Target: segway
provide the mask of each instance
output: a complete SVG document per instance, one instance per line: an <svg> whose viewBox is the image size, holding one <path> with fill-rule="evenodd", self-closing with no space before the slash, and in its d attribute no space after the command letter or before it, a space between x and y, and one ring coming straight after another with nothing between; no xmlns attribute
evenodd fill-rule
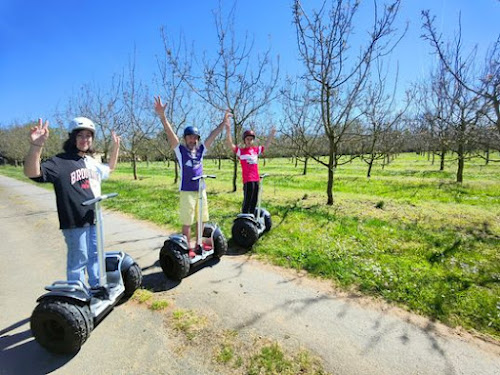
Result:
<svg viewBox="0 0 500 375"><path fill-rule="evenodd" d="M239 246L245 248L251 248L264 233L269 232L272 226L272 221L270 213L265 209L261 207L261 198L263 190L263 179L269 175L267 174L260 175L260 180L257 204L254 214L246 213L239 213L233 223L232 230L232 240Z"/></svg>
<svg viewBox="0 0 500 375"><path fill-rule="evenodd" d="M208 178L216 178L216 176L210 175L203 175L192 178L193 181L199 180L198 199L199 199L197 221L197 236L195 254L193 258L189 257L189 245L186 236L182 234L176 234L168 237L160 251L159 258L160 265L166 277L175 281L179 281L185 277L189 272L191 268L211 258L221 258L227 251L227 242L219 227L213 223L205 223L203 226L202 217L203 202L202 195L204 180Z"/></svg>
<svg viewBox="0 0 500 375"><path fill-rule="evenodd" d="M57 281L45 288L48 292L37 299L38 304L35 308L30 319L31 330L36 341L42 346L51 352L62 354L74 354L78 352L95 327L111 310L121 299L130 297L141 284L142 280L142 271L132 257L122 251L104 252L100 201L116 196L116 192L83 202L82 205L86 206L95 205L97 245L99 270L99 288L88 289L81 281Z"/></svg>

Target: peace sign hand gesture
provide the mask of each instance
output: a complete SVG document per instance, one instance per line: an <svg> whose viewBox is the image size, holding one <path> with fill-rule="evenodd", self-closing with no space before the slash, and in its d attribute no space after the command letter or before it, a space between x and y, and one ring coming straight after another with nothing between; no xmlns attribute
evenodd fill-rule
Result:
<svg viewBox="0 0 500 375"><path fill-rule="evenodd" d="M49 136L49 121L47 120L46 119L45 124L43 124L42 118L38 118L38 125L30 129L30 143L33 145L42 147Z"/></svg>

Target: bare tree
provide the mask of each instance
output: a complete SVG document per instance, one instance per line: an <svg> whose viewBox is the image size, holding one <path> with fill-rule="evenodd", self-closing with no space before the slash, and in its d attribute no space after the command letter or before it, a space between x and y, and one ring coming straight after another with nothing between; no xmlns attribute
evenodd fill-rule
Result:
<svg viewBox="0 0 500 375"><path fill-rule="evenodd" d="M360 115L356 108L367 79L372 62L390 52L404 35L397 36L394 24L400 5L400 0L393 1L390 5L386 5L380 15L376 0L374 4L374 13L375 19L365 45L360 47L358 52L354 52L351 45L354 39L354 19L360 6L360 1L340 0L332 0L329 8L324 0L319 10L306 11L299 0L294 0L293 12L299 55L305 67L304 81L311 85L312 101L319 109L319 116L318 120L321 125L321 131L315 133L315 137L326 137L329 143L327 161L318 161L328 169L327 204L333 205L333 195L334 175L339 163L343 141L350 136L349 130Z"/></svg>
<svg viewBox="0 0 500 375"><path fill-rule="evenodd" d="M281 95L284 118L281 125L281 130L283 141L287 143L287 149L292 152L295 162L303 162L303 175L307 175L307 166L310 158L321 164L321 156L324 155L323 148L324 143L322 138L313 136L320 131L321 125L318 113L313 114L312 111L318 111L318 107L311 104L310 93L307 85L303 86L294 81L287 79Z"/></svg>
<svg viewBox="0 0 500 375"><path fill-rule="evenodd" d="M278 66L272 63L270 47L261 55L256 55L253 51L253 40L246 34L243 39L236 38L235 29L235 5L231 8L226 19L223 19L223 11L220 3L218 10L213 12L217 37L218 46L215 54L204 52L201 64L201 74L192 71L190 76L183 75L186 82L202 101L219 112L229 109L233 112L233 139L240 139L242 130L246 123L258 117L274 98L279 74ZM233 161L233 191L236 191L238 163L232 154ZM179 61L170 59L169 61L179 75L186 71ZM265 125L271 125L268 118Z"/></svg>
<svg viewBox="0 0 500 375"><path fill-rule="evenodd" d="M396 149L397 142L391 142L390 140L394 134L391 130L396 130L397 126L408 108L410 103L410 98L407 97L405 106L399 107L396 105L397 73L392 92L387 95L387 73L382 73L382 65L379 61L376 65L377 69L376 80L369 83L365 91L365 100L362 101L361 107L362 117L365 121L364 143L366 144L361 154L361 159L368 165L367 178L370 178L373 166L375 161L388 159L389 154ZM408 97L410 92L407 92Z"/></svg>
<svg viewBox="0 0 500 375"><path fill-rule="evenodd" d="M56 121L63 130L70 119L74 117L81 116L90 118L96 124L96 148L103 153L103 160L106 161L112 145L111 130L116 130L119 136L122 130L117 127L119 127L118 118L122 109L120 99L121 93L122 77L115 75L111 78L110 84L104 89L99 83L85 83L69 98L65 108L62 112L56 112Z"/></svg>
<svg viewBox="0 0 500 375"><path fill-rule="evenodd" d="M445 90L441 93L450 106L450 114L440 119L446 122L453 131L454 145L458 163L456 177L456 182L463 183L463 174L467 151L475 141L475 128L483 112L481 108L481 101L484 97L481 92L473 88L475 62L478 48L474 48L468 55L463 54L460 21L459 16L459 28L453 41L443 45L433 25L434 19L430 16L429 11L422 11L424 33L422 37L430 42L444 67L450 76L451 83L442 85Z"/></svg>
<svg viewBox="0 0 500 375"><path fill-rule="evenodd" d="M430 79L428 79L420 85L419 90L420 97L419 100L422 112L422 120L428 130L429 145L428 152L432 152L434 164L434 155L439 156L440 162L439 171L444 171L446 154L452 150L453 134L453 129L451 128L447 119L451 117L454 106L448 93L453 87L454 81L447 70L444 67L442 63L438 63L435 71L430 73Z"/></svg>
<svg viewBox="0 0 500 375"><path fill-rule="evenodd" d="M187 124L189 116L193 109L192 96L191 96L186 83L186 78L189 74L192 68L192 55L185 48L185 44L182 33L178 43L174 43L168 36L164 28L161 31L162 40L165 53L162 59L157 59L159 75L159 85L162 91L161 95L166 105L165 115L169 120L174 132L177 133ZM178 183L179 174L177 160L172 150L167 144L164 131L159 122L159 136L156 138L158 142L156 146L158 150L165 158L174 161L174 183Z"/></svg>
<svg viewBox="0 0 500 375"><path fill-rule="evenodd" d="M123 110L120 114L118 121L123 135L123 139L122 144L124 149L130 156L132 164L134 180L138 180L137 167L138 156L144 143L153 137L157 128L157 122L151 110L151 97L149 93L148 88L142 81L138 80L136 75L135 54L134 48L134 54L129 62L128 71L122 87L122 99Z"/></svg>
<svg viewBox="0 0 500 375"><path fill-rule="evenodd" d="M465 81L461 74L462 65L457 66L456 61L459 58L465 63L471 60L471 56L477 57L477 46L475 46L467 59L460 56L456 57L456 53L463 54L462 50L461 31L461 23L459 15L458 27L459 29L455 36L454 42L456 51L455 54L450 54L444 47L442 37L436 30L434 26L435 17L431 16L429 9L422 12L424 34L421 36L429 42L445 68L451 74L458 84L483 100L481 111L482 115L485 116L490 125L496 128L497 134L496 138L500 141L500 35L498 35L496 40L486 53L484 61L484 66L479 76ZM497 150L500 150L500 142L495 142Z"/></svg>

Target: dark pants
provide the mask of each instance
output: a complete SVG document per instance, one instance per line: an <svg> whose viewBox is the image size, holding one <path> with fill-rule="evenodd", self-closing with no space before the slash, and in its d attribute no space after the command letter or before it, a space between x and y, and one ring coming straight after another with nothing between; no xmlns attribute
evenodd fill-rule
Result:
<svg viewBox="0 0 500 375"><path fill-rule="evenodd" d="M249 213L254 214L257 203L259 188L259 181L251 182L244 183L243 187L244 197L242 209L242 213Z"/></svg>

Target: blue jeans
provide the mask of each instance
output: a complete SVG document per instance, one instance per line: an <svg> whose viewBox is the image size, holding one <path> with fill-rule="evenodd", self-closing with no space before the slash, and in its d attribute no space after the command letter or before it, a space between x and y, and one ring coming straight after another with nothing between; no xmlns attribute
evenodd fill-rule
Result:
<svg viewBox="0 0 500 375"><path fill-rule="evenodd" d="M64 229L62 230L67 246L67 280L80 280L85 286L85 270L87 270L90 287L97 287L99 283L99 271L97 249L97 242L96 229L95 225L80 228Z"/></svg>

